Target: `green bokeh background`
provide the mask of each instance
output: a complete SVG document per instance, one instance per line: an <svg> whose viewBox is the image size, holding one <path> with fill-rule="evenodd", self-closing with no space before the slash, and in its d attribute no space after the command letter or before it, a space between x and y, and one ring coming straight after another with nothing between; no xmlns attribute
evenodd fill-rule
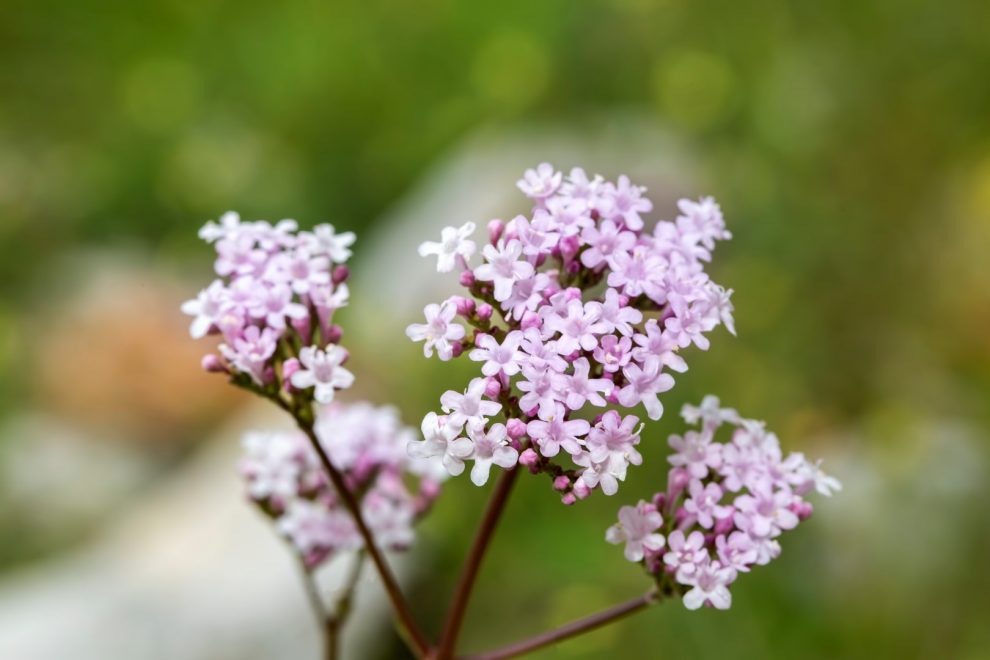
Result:
<svg viewBox="0 0 990 660"><path fill-rule="evenodd" d="M93 249L139 250L150 268L207 273L196 227L230 207L249 217L292 217L364 232L388 231L374 222L416 185L426 170L474 134L549 127L591 132L631 112L676 135L690 153L704 189L719 198L736 237L718 256L715 278L736 290L738 339L720 335L667 400L668 411L711 390L750 415L766 418L789 447L844 454L879 486L844 493L871 500L818 505L861 516L853 521L823 514L785 540L783 558L739 582L733 611L690 613L669 605L540 657L784 657L990 657L990 591L987 466L990 394L990 3L951 1L719 2L667 0L457 2L453 0L294 2L8 2L0 13L0 416L45 404L30 376L41 352L34 329L67 255ZM542 481L525 480L485 569L468 625L467 646L481 649L638 593L643 581L601 538L619 503L654 491L665 470L655 455L613 500L600 498L564 511ZM461 479L423 529L423 571L413 598L434 628L485 495ZM397 401L410 421L417 419L464 368L423 363L416 347L403 344L378 352L380 395ZM4 564L12 568L71 546L77 535L37 541L28 522L3 513ZM951 452L942 441L948 429L964 429L966 475L938 468ZM678 425L671 413L649 433L658 446ZM183 459L166 451L165 471ZM190 427L207 436L211 421Z"/></svg>

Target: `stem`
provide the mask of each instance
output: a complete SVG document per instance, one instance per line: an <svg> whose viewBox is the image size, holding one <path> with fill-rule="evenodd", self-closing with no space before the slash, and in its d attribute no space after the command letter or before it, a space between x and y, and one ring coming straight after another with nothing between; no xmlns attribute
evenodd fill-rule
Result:
<svg viewBox="0 0 990 660"><path fill-rule="evenodd" d="M410 609L386 560L375 544L374 538L364 519L358 502L346 484L343 475L335 468L316 435L311 423L304 422L297 417L297 422L300 428L308 437L341 500L353 518L364 541L365 548L375 565L400 624L400 632L405 631L411 639L411 645L417 657L424 657L428 654L430 646L416 624Z"/></svg>
<svg viewBox="0 0 990 660"><path fill-rule="evenodd" d="M449 609L435 658L439 660L449 660L453 655L468 603L482 560L520 470L516 467L505 471L501 474L487 506L480 526L477 531L458 583Z"/></svg>
<svg viewBox="0 0 990 660"><path fill-rule="evenodd" d="M660 601L660 593L655 589L641 596L603 611L575 621L550 631L496 650L466 657L464 660L502 660L523 655L575 636L583 634L620 619Z"/></svg>

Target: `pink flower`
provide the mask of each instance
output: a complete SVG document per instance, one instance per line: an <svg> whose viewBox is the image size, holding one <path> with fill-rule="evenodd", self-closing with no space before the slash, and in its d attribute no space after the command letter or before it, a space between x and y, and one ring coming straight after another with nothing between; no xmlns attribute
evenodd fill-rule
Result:
<svg viewBox="0 0 990 660"><path fill-rule="evenodd" d="M522 371L523 380L518 381L516 385L520 391L524 393L519 402L521 409L528 412L538 408L539 418L544 419L553 414L557 404L564 396L561 392L567 382L566 377L546 367L537 367L530 364L523 364Z"/></svg>
<svg viewBox="0 0 990 660"><path fill-rule="evenodd" d="M551 196L560 187L562 180L562 173L556 171L550 163L543 162L534 169L527 169L521 179L517 183L517 187L528 197L541 200Z"/></svg>
<svg viewBox="0 0 990 660"><path fill-rule="evenodd" d="M473 443L473 452L471 457L474 462L471 472L471 480L477 486L481 486L488 482L492 463L507 470L516 465L518 458L518 451L509 444L505 425L496 422L486 431L483 424L472 424L468 426L468 435Z"/></svg>
<svg viewBox="0 0 990 660"><path fill-rule="evenodd" d="M689 574L678 573L677 578L679 583L693 587L683 595L683 603L689 610L696 610L706 603L718 609L728 609L731 605L731 594L728 587L734 579L735 573L731 568L723 568L718 561L711 561L706 555L705 560L698 564L697 570Z"/></svg>
<svg viewBox="0 0 990 660"><path fill-rule="evenodd" d="M628 463L623 457L612 454L602 461L593 461L589 452L573 456L574 463L584 468L579 478L579 482L588 488L593 489L600 486L603 493L608 496L614 495L618 489L618 482L625 480Z"/></svg>
<svg viewBox="0 0 990 660"><path fill-rule="evenodd" d="M512 317L518 320L522 319L526 312L535 310L544 301L544 295L550 284L550 278L545 273L537 273L532 277L516 282L508 298L501 303L502 308L511 312Z"/></svg>
<svg viewBox="0 0 990 660"><path fill-rule="evenodd" d="M354 383L354 375L341 365L346 357L346 352L338 346L330 345L325 351L312 346L305 347L300 350L299 359L302 368L294 373L290 379L293 386L299 389L314 387L314 397L317 402L327 404L333 401L335 390L348 388Z"/></svg>
<svg viewBox="0 0 990 660"><path fill-rule="evenodd" d="M469 356L472 361L484 362L481 371L485 376L495 376L501 372L509 376L517 374L521 369L521 363L526 357L519 348L523 338L523 332L516 330L508 333L501 344L491 335L485 334L478 335L476 339L477 348L471 351Z"/></svg>
<svg viewBox="0 0 990 660"><path fill-rule="evenodd" d="M427 323L423 324L412 324L406 328L406 336L415 341L425 341L424 348L424 357L431 357L435 348L439 358L444 361L450 360L453 355L453 347L452 343L463 338L465 333L463 326L452 322L457 313L456 305L448 300L441 305L430 304L423 308Z"/></svg>
<svg viewBox="0 0 990 660"><path fill-rule="evenodd" d="M720 427L723 423L740 424L742 420L737 411L731 408L721 408L719 397L712 395L706 395L698 407L686 403L682 408L681 415L688 424L696 424L700 421L704 429L714 429Z"/></svg>
<svg viewBox="0 0 990 660"><path fill-rule="evenodd" d="M664 275L667 268L666 261L661 257L654 254L643 247L638 247L629 252L624 251L616 252L610 259L611 270L607 279L608 287L621 288L623 293L631 298L637 297L644 294L656 302L661 303L665 301Z"/></svg>
<svg viewBox="0 0 990 660"><path fill-rule="evenodd" d="M642 196L647 188L631 184L628 176L622 175L617 180L616 184L606 184L606 190L603 196L609 201L605 212L609 218L623 222L625 226L634 231L639 231L645 225L639 213L647 213L651 211L653 206L650 200Z"/></svg>
<svg viewBox="0 0 990 660"><path fill-rule="evenodd" d="M588 268L596 268L605 263L619 252L627 253L632 250L636 242L636 237L633 233L623 229L610 220L605 220L598 226L590 226L584 229L581 236L583 241L588 247L581 253L581 263Z"/></svg>
<svg viewBox="0 0 990 660"><path fill-rule="evenodd" d="M662 372L662 366L660 360L656 358L651 358L642 366L635 363L628 364L623 371L627 384L619 390L617 396L620 404L627 407L631 407L643 402L649 417L654 420L660 419L663 413L663 406L659 399L658 394L670 390L674 384L673 378L668 374Z"/></svg>
<svg viewBox="0 0 990 660"><path fill-rule="evenodd" d="M357 236L352 232L337 233L333 225L325 223L316 226L311 233L303 231L300 235L300 243L313 253L328 256L333 263L344 264L353 253L349 248L355 241Z"/></svg>
<svg viewBox="0 0 990 660"><path fill-rule="evenodd" d="M218 256L215 262L215 270L219 276L244 275L254 275L261 272L268 259L268 255L262 250L256 248L254 238L248 235L237 235L219 240L216 244L216 248Z"/></svg>
<svg viewBox="0 0 990 660"><path fill-rule="evenodd" d="M523 340L519 347L526 355L525 363L536 369L548 368L556 372L566 371L567 363L561 355L556 341L543 339L541 332L538 328L527 328L523 333Z"/></svg>
<svg viewBox="0 0 990 660"><path fill-rule="evenodd" d="M594 349L593 356L606 372L614 373L620 370L628 364L632 356L631 350L632 342L628 336L620 338L612 334L608 334L601 338L599 346Z"/></svg>
<svg viewBox="0 0 990 660"><path fill-rule="evenodd" d="M233 338L232 346L222 343L219 347L220 352L231 364L238 371L249 374L256 384L261 385L267 380L266 373L266 368L277 347L278 333L270 328L261 329L256 326L250 326L244 330L241 336Z"/></svg>
<svg viewBox="0 0 990 660"><path fill-rule="evenodd" d="M580 300L570 300L566 305L564 313L548 313L544 322L545 332L550 333L559 332L561 336L557 340L557 350L562 354L568 354L580 349L591 351L598 345L597 335L603 334L606 329L606 325L598 321L601 310L594 307L590 303L582 304Z"/></svg>
<svg viewBox="0 0 990 660"><path fill-rule="evenodd" d="M722 463L722 445L713 443L711 433L688 431L683 436L671 435L668 440L670 447L676 451L668 459L671 465L685 468L693 479L701 479L707 476L710 468L719 468Z"/></svg>
<svg viewBox="0 0 990 660"><path fill-rule="evenodd" d="M677 354L678 344L670 334L661 330L656 319L649 319L644 327L646 334L636 334L633 338L638 345L633 354L633 358L642 363L653 357L659 358L662 364L680 373L687 371L688 367L684 359Z"/></svg>
<svg viewBox="0 0 990 660"><path fill-rule="evenodd" d="M705 485L698 479L693 479L689 484L688 488L689 498L685 500L683 507L689 516L705 529L710 529L714 526L716 518L722 519L732 515L732 508L717 504L724 494L719 484L711 483Z"/></svg>
<svg viewBox="0 0 990 660"><path fill-rule="evenodd" d="M663 522L661 514L650 504L641 499L636 506L624 506L620 508L618 515L619 522L607 529L606 536L607 542L614 544L625 543L624 554L627 560L637 562L643 560L646 551L659 552L664 546L664 535L655 532L661 527Z"/></svg>
<svg viewBox="0 0 990 660"><path fill-rule="evenodd" d="M638 431L636 427L639 422L638 418L633 415L628 415L623 419L619 413L610 409L591 430L586 443L593 461L600 461L611 455L621 456L626 460L635 465L641 464L643 458L635 448L639 441Z"/></svg>
<svg viewBox="0 0 990 660"><path fill-rule="evenodd" d="M408 445L408 452L410 457L418 459L424 459L440 457L444 467L450 475L455 476L460 475L464 469L464 460L472 455L473 447L472 442L466 438L457 437L462 428L448 423L446 419L431 412L425 416L421 426L424 441L410 441Z"/></svg>
<svg viewBox="0 0 990 660"><path fill-rule="evenodd" d="M614 388L611 380L589 378L590 364L587 358L582 357L573 362L573 374L565 376L567 384L562 391L565 396L565 401L568 407L573 410L579 410L587 402L596 406L605 406L606 402L602 394L608 394Z"/></svg>
<svg viewBox="0 0 990 660"><path fill-rule="evenodd" d="M768 484L751 490L751 493L737 496L734 503L736 510L734 518L737 527L755 537L775 537L785 530L793 529L799 522L798 516L790 507L795 497L788 487L774 491Z"/></svg>
<svg viewBox="0 0 990 660"><path fill-rule="evenodd" d="M533 420L528 423L526 428L529 435L538 446L541 454L547 457L556 456L563 447L569 454L576 455L582 451L581 438L587 434L591 428L589 423L582 419L566 420L566 408L558 404L552 414L548 416L548 421Z"/></svg>
<svg viewBox="0 0 990 660"><path fill-rule="evenodd" d="M288 284L295 293L301 295L309 294L314 288L329 284L331 280L329 268L331 260L325 256L312 256L307 250L297 250L293 252L281 253L269 261L266 272L266 276L269 281Z"/></svg>
<svg viewBox="0 0 990 660"><path fill-rule="evenodd" d="M506 301L510 297L514 283L533 277L534 271L533 265L527 262L519 260L522 252L522 244L517 240L511 240L507 242L500 242L497 247L489 244L484 246L483 253L486 263L478 266L474 269L474 277L480 281L490 281L494 283L494 298L499 302Z"/></svg>
<svg viewBox="0 0 990 660"><path fill-rule="evenodd" d="M475 253L476 243L469 238L474 232L477 226L472 222L467 222L459 228L447 227L442 230L440 242L425 241L419 246L418 251L421 257L437 256L437 272L451 272L455 267L458 258L465 260L469 259Z"/></svg>
<svg viewBox="0 0 990 660"><path fill-rule="evenodd" d="M286 319L304 319L309 315L305 306L293 301L293 291L288 285L279 283L266 287L258 285L256 291L256 296L248 310L252 317L261 319L271 328L281 331L286 328Z"/></svg>
<svg viewBox="0 0 990 660"><path fill-rule="evenodd" d="M675 570L677 575L692 575L700 563L707 559L707 552L704 548L704 535L696 530L686 537L683 531L678 529L670 533L667 539L668 552L664 554L663 559L665 564Z"/></svg>
<svg viewBox="0 0 990 660"><path fill-rule="evenodd" d="M733 531L728 537L719 534L716 538L716 547L719 560L723 566L742 572L748 572L752 564L756 563L758 556L756 546L749 535L740 531Z"/></svg>
<svg viewBox="0 0 990 660"><path fill-rule="evenodd" d="M598 311L598 318L605 327L604 332L610 333L616 331L625 336L632 335L634 331L633 325L641 322L643 317L642 312L623 303L618 292L611 288L606 290L603 302L594 301L587 304Z"/></svg>
<svg viewBox="0 0 990 660"><path fill-rule="evenodd" d="M515 217L509 224L509 231L522 243L522 253L530 257L538 257L545 254L549 254L557 244L561 235L553 230L548 215L544 212L535 214L531 224L526 217L521 215Z"/></svg>
<svg viewBox="0 0 990 660"><path fill-rule="evenodd" d="M198 294L197 298L184 302L180 308L183 313L195 317L190 325L189 331L192 338L197 339L204 337L216 322L227 303L227 292L221 280L214 280L209 286Z"/></svg>
<svg viewBox="0 0 990 660"><path fill-rule="evenodd" d="M441 397L440 402L444 412L448 413L447 424L458 429L462 428L466 424L485 422L490 417L498 413L502 407L500 403L493 401L485 400L486 379L481 378L475 378L470 383L466 391L462 394L452 391L445 392Z"/></svg>

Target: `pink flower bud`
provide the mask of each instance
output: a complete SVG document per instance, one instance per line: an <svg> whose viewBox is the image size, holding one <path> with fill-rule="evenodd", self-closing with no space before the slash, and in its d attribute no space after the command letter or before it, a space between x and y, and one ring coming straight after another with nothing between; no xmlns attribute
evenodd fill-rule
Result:
<svg viewBox="0 0 990 660"><path fill-rule="evenodd" d="M793 502L789 508L798 516L801 521L806 520L813 514L813 506L810 502L802 501Z"/></svg>
<svg viewBox="0 0 990 660"><path fill-rule="evenodd" d="M338 265L333 269L331 277L332 283L336 286L348 280L349 276L349 268L345 265Z"/></svg>
<svg viewBox="0 0 990 660"><path fill-rule="evenodd" d="M574 493L568 493L562 496L561 500L564 505L570 506L576 503L577 500Z"/></svg>
<svg viewBox="0 0 990 660"><path fill-rule="evenodd" d="M451 343L452 357L456 358L463 354L464 348L464 343L460 341L456 341Z"/></svg>
<svg viewBox="0 0 990 660"><path fill-rule="evenodd" d="M690 481L690 475L688 471L682 468L672 468L668 475L668 495L671 500L676 499L687 486Z"/></svg>
<svg viewBox="0 0 990 660"><path fill-rule="evenodd" d="M300 370L301 366L299 362L296 358L290 358L283 363L282 370L283 379L287 390L291 387L290 380L293 374Z"/></svg>
<svg viewBox="0 0 990 660"><path fill-rule="evenodd" d="M227 373L228 371L220 357L214 354L207 354L202 358L201 363L203 370L209 373Z"/></svg>
<svg viewBox="0 0 990 660"><path fill-rule="evenodd" d="M507 420L506 425L507 435L514 440L518 440L526 435L527 429L526 423L519 419L515 418L511 418Z"/></svg>
<svg viewBox="0 0 990 660"><path fill-rule="evenodd" d="M343 329L338 325L331 325L328 329L326 335L326 342L329 344L339 344L343 335Z"/></svg>
<svg viewBox="0 0 990 660"><path fill-rule="evenodd" d="M453 296L450 300L454 302L458 314L465 318L469 318L474 315L475 307L475 303L473 299L460 296Z"/></svg>
<svg viewBox="0 0 990 660"><path fill-rule="evenodd" d="M538 462L539 458L536 452L532 448L528 448L521 453L518 460L520 464L528 467L533 466Z"/></svg>
<svg viewBox="0 0 990 660"><path fill-rule="evenodd" d="M564 292L566 301L577 300L581 300L582 294L581 289L574 287L568 287Z"/></svg>
<svg viewBox="0 0 990 660"><path fill-rule="evenodd" d="M291 319L290 322L291 326L296 330L303 342L303 343L308 344L312 343L312 336L310 319L308 316L298 319Z"/></svg>
<svg viewBox="0 0 990 660"><path fill-rule="evenodd" d="M656 493L652 499L652 503L655 508L660 511L664 511L667 502L666 493Z"/></svg>
<svg viewBox="0 0 990 660"><path fill-rule="evenodd" d="M735 527L732 514L731 514L726 517L715 520L714 528L713 531L715 535L728 535Z"/></svg>
<svg viewBox="0 0 990 660"><path fill-rule="evenodd" d="M573 260L566 263L565 267L567 272L571 275L577 275L580 271L582 266L577 260Z"/></svg>
<svg viewBox="0 0 990 660"><path fill-rule="evenodd" d="M496 377L489 377L486 382L485 395L490 398L494 399L498 397L501 391L501 384Z"/></svg>
<svg viewBox="0 0 990 660"><path fill-rule="evenodd" d="M688 512L682 507L678 507L675 513L675 526L679 528L685 523L689 516Z"/></svg>
<svg viewBox="0 0 990 660"><path fill-rule="evenodd" d="M577 498L582 500L587 498L591 494L591 490L582 480L577 480L574 485L572 491Z"/></svg>
<svg viewBox="0 0 990 660"><path fill-rule="evenodd" d="M441 492L441 486L440 482L429 478L424 478L420 483L419 492L422 497L427 500L430 501L434 500Z"/></svg>
<svg viewBox="0 0 990 660"><path fill-rule="evenodd" d="M561 239L559 245L561 253L565 258L570 258L577 254L580 247L580 242L578 236L568 236Z"/></svg>
<svg viewBox="0 0 990 660"><path fill-rule="evenodd" d="M562 475L557 477L553 481L553 488L559 492L563 492L568 490L571 484L570 479L566 476Z"/></svg>
<svg viewBox="0 0 990 660"><path fill-rule="evenodd" d="M542 320L539 315L532 311L526 311L523 315L520 326L523 331L529 328L539 328L542 324Z"/></svg>
<svg viewBox="0 0 990 660"><path fill-rule="evenodd" d="M476 311L478 318L483 321L487 321L491 318L494 311L492 306L487 303L483 303L478 305Z"/></svg>
<svg viewBox="0 0 990 660"><path fill-rule="evenodd" d="M489 222L487 227L490 241L492 245L496 245L501 237L505 229L505 223L499 219L494 219Z"/></svg>
<svg viewBox="0 0 990 660"><path fill-rule="evenodd" d="M459 283L464 287L468 288L472 287L475 283L475 278L473 272L470 270L465 270L460 273L459 278Z"/></svg>

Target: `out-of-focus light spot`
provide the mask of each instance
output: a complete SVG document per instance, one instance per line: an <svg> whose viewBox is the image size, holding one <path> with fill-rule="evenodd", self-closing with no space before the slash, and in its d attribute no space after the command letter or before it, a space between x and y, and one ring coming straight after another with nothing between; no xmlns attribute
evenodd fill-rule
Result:
<svg viewBox="0 0 990 660"><path fill-rule="evenodd" d="M552 66L547 52L531 35L518 32L499 32L494 35L479 48L472 69L472 82L479 93L489 101L498 105L502 110L511 112L524 109L532 104L546 89Z"/></svg>
<svg viewBox="0 0 990 660"><path fill-rule="evenodd" d="M714 54L697 51L681 51L672 53L658 61L654 67L653 88L655 98L662 112L673 121L686 128L697 130L703 130L714 126L726 118L732 109L736 84L736 79L728 63L722 58Z"/></svg>
<svg viewBox="0 0 990 660"><path fill-rule="evenodd" d="M829 86L823 78L821 67L813 64L806 55L796 54L767 71L766 76L757 86L757 92L752 97L755 106L753 116L756 129L764 141L783 152L792 153L806 152L815 148L821 143L823 136L823 126L831 115L836 94L842 92Z"/></svg>
<svg viewBox="0 0 990 660"><path fill-rule="evenodd" d="M121 105L126 116L136 125L143 129L154 132L171 129L187 121L198 105L200 96L200 81L196 71L187 63L176 59L156 58L139 62L126 73L120 83Z"/></svg>

